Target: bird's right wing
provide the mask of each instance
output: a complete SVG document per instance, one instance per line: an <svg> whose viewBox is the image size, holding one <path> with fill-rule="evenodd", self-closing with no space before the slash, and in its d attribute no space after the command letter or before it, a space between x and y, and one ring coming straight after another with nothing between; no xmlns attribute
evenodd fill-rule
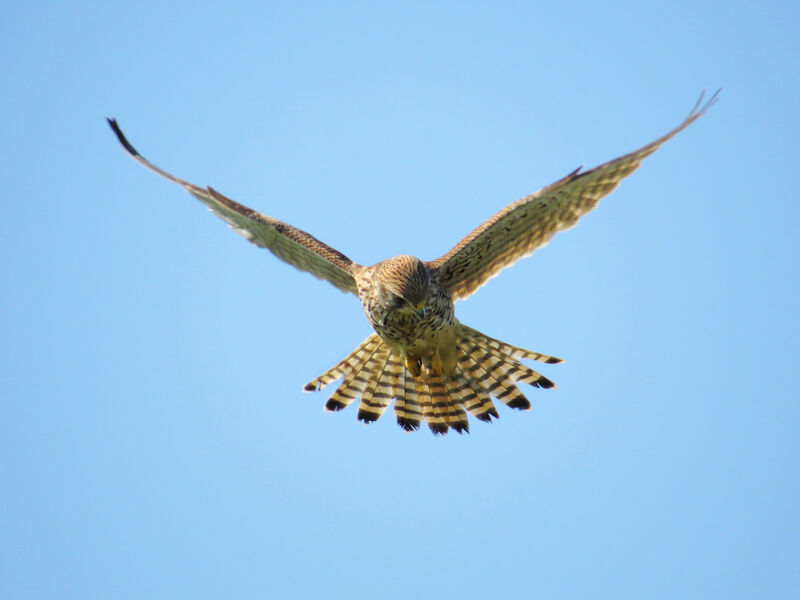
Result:
<svg viewBox="0 0 800 600"><path fill-rule="evenodd" d="M206 205L214 214L228 223L235 231L257 246L268 249L280 259L300 270L308 272L318 278L326 280L344 292L358 293L353 274L360 266L338 251L325 244L306 232L274 218L259 213L223 195L210 187L202 188L168 173L147 160L130 144L114 119L107 120L124 148L134 159L149 169L181 186Z"/></svg>

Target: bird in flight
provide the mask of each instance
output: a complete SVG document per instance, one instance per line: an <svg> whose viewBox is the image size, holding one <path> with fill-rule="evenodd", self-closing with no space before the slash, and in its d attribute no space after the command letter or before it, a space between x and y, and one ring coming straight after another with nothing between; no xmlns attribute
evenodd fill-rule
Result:
<svg viewBox="0 0 800 600"><path fill-rule="evenodd" d="M152 171L181 186L254 245L268 249L280 259L360 298L365 315L374 332L343 360L304 386L305 391L317 391L339 379L343 380L325 403L325 411L339 411L359 399L357 418L368 424L380 418L393 401L396 420L405 431L418 430L423 420L434 434L446 434L450 428L460 433L470 431L467 413L486 423L499 416L492 397L512 408L526 410L532 405L516 385L520 382L548 390L556 386L549 379L520 361L526 359L551 364L563 362L558 358L520 348L490 337L459 322L454 315L454 301L468 297L501 270L546 244L556 232L569 229L664 143L702 116L718 98L719 90L703 104L704 93L684 121L667 134L636 150L585 172L579 168L559 180L511 204L477 227L440 258L427 262L408 255L394 256L371 266L362 266L303 230L246 207L210 187L200 187L168 173L142 157L125 136L115 119L107 119L122 146L134 159Z"/></svg>

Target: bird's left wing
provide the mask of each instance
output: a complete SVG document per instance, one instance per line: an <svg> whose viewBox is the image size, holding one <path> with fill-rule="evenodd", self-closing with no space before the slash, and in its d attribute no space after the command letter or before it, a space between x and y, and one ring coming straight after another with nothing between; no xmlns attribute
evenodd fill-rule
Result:
<svg viewBox="0 0 800 600"><path fill-rule="evenodd" d="M109 118L108 122L126 151L136 160L149 169L181 186L206 205L216 215L225 221L238 233L257 246L268 249L279 258L300 270L308 272L318 278L326 280L344 292L358 293L353 273L362 267L343 254L320 241L308 233L276 219L259 213L223 195L210 187L202 188L166 172L142 157L128 141L115 120Z"/></svg>
<svg viewBox="0 0 800 600"><path fill-rule="evenodd" d="M615 189L620 181L638 168L642 160L657 150L660 146L699 118L717 99L719 90L701 107L703 94L691 112L681 124L663 136L637 150L585 172L578 169L560 180L534 193L511 204L475 229L445 255L426 264L437 273L440 282L451 293L453 300L467 297L498 272L547 243L555 233L573 227L581 217L595 207L599 200Z"/></svg>

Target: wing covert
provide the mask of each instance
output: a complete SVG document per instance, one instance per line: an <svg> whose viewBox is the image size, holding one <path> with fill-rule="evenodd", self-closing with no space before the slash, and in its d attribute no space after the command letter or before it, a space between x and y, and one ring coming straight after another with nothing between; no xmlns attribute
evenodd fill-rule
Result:
<svg viewBox="0 0 800 600"><path fill-rule="evenodd" d="M615 189L620 181L638 168L642 160L654 152L663 144L704 114L717 99L719 90L701 107L704 92L688 116L680 125L656 140L632 152L584 172L579 168L558 181L509 205L471 232L445 255L427 264L435 270L441 283L451 292L453 300L467 297L501 270L549 242L554 234L574 226L581 217L595 207L600 199Z"/></svg>
<svg viewBox="0 0 800 600"><path fill-rule="evenodd" d="M326 280L344 292L358 293L353 273L359 266L343 254L320 241L310 234L286 223L253 210L227 197L210 187L202 188L168 173L142 157L129 142L114 119L108 118L108 122L121 144L132 157L149 169L181 186L203 203L217 216L228 223L234 230L256 246L268 249L280 259L300 270L308 272L318 278Z"/></svg>

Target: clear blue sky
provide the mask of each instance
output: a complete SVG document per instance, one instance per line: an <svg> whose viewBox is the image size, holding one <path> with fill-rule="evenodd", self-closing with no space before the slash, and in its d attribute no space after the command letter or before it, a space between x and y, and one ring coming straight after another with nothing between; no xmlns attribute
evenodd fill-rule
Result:
<svg viewBox="0 0 800 600"><path fill-rule="evenodd" d="M31 2L5 5L0 43L0 154L3 177L0 420L0 598L25 598L794 598L800 586L798 328L798 68L797 3L696 2L440 3L229 3ZM368 428L356 421L355 407L334 415L321 412L326 395L301 393L301 386L352 350L369 332L358 301L252 247L183 191L145 171L122 153L103 117L115 116L141 152L167 169L309 231L365 265L402 252L432 260L499 208L583 165L590 167L648 142L682 121L703 88L724 86L721 98L708 114L664 147L575 227L456 306L460 320L501 339L569 360L542 370L560 385L557 391L526 390L535 408L526 414L505 409L493 425L474 422L469 436L402 433L390 415Z"/></svg>

